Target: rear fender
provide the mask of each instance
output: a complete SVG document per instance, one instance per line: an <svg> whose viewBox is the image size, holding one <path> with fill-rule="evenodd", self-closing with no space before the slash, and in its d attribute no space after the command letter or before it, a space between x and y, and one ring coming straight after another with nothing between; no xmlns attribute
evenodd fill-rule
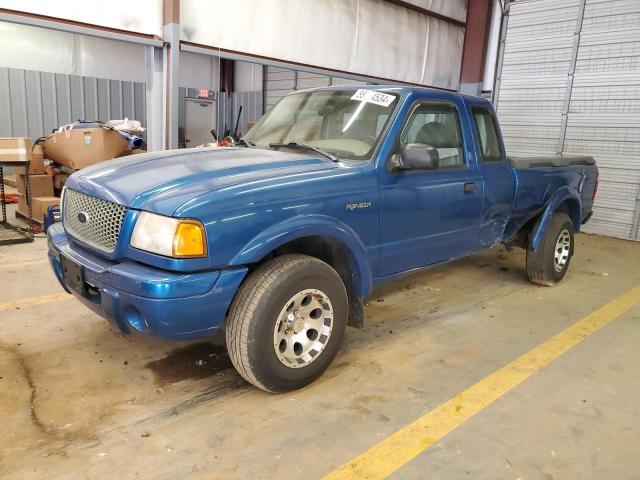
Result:
<svg viewBox="0 0 640 480"><path fill-rule="evenodd" d="M330 237L340 242L346 249L348 256L354 294L360 297L368 295L372 291L373 280L370 260L366 248L354 230L342 222L332 217L320 215L305 215L292 218L268 228L252 239L231 261L230 265L246 265L257 262L278 248L294 240L307 237Z"/></svg>
<svg viewBox="0 0 640 480"><path fill-rule="evenodd" d="M575 233L580 230L581 202L580 196L576 189L566 186L556 191L547 204L544 211L535 226L529 248L531 251L535 251L539 246L545 234L552 217L559 207L566 202L569 206L568 213L571 219Z"/></svg>

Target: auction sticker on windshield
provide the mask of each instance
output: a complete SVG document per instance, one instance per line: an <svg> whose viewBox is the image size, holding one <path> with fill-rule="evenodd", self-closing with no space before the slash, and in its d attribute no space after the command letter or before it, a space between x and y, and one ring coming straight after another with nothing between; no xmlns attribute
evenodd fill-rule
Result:
<svg viewBox="0 0 640 480"><path fill-rule="evenodd" d="M351 98L353 100L362 101L382 106L387 107L392 103L396 96L383 93L365 89L358 89L355 93Z"/></svg>

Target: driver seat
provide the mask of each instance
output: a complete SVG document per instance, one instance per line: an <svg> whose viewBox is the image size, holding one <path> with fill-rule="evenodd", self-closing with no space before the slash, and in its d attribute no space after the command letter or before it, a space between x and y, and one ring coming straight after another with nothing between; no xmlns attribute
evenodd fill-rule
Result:
<svg viewBox="0 0 640 480"><path fill-rule="evenodd" d="M416 143L420 143L429 145L438 150L440 158L440 166L456 166L462 163L459 158L460 153L459 150L460 144L457 133L454 129L441 122L433 121L422 126L416 136Z"/></svg>

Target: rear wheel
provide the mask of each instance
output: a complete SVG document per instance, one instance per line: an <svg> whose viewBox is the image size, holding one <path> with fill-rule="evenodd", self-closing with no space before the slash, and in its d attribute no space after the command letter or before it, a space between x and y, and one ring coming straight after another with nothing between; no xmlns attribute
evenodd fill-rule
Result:
<svg viewBox="0 0 640 480"><path fill-rule="evenodd" d="M563 213L555 213L551 219L541 243L535 251L527 250L527 271L530 281L541 285L552 286L560 282L567 272L574 249L574 239L573 226L570 217Z"/></svg>
<svg viewBox="0 0 640 480"><path fill-rule="evenodd" d="M336 355L346 327L348 315L348 302L346 290L340 277L331 266L313 257L295 254L278 257L262 265L252 273L241 287L232 304L227 322L226 337L228 350L234 366L245 379L257 387L270 392L283 392L300 388L312 382L324 372Z"/></svg>

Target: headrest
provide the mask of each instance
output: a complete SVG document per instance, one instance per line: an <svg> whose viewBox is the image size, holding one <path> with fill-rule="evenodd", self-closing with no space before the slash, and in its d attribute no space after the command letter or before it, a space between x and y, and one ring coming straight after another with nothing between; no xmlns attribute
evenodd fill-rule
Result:
<svg viewBox="0 0 640 480"><path fill-rule="evenodd" d="M457 132L453 129L440 122L434 121L423 125L416 136L416 142L430 145L435 148L457 148L459 144Z"/></svg>

